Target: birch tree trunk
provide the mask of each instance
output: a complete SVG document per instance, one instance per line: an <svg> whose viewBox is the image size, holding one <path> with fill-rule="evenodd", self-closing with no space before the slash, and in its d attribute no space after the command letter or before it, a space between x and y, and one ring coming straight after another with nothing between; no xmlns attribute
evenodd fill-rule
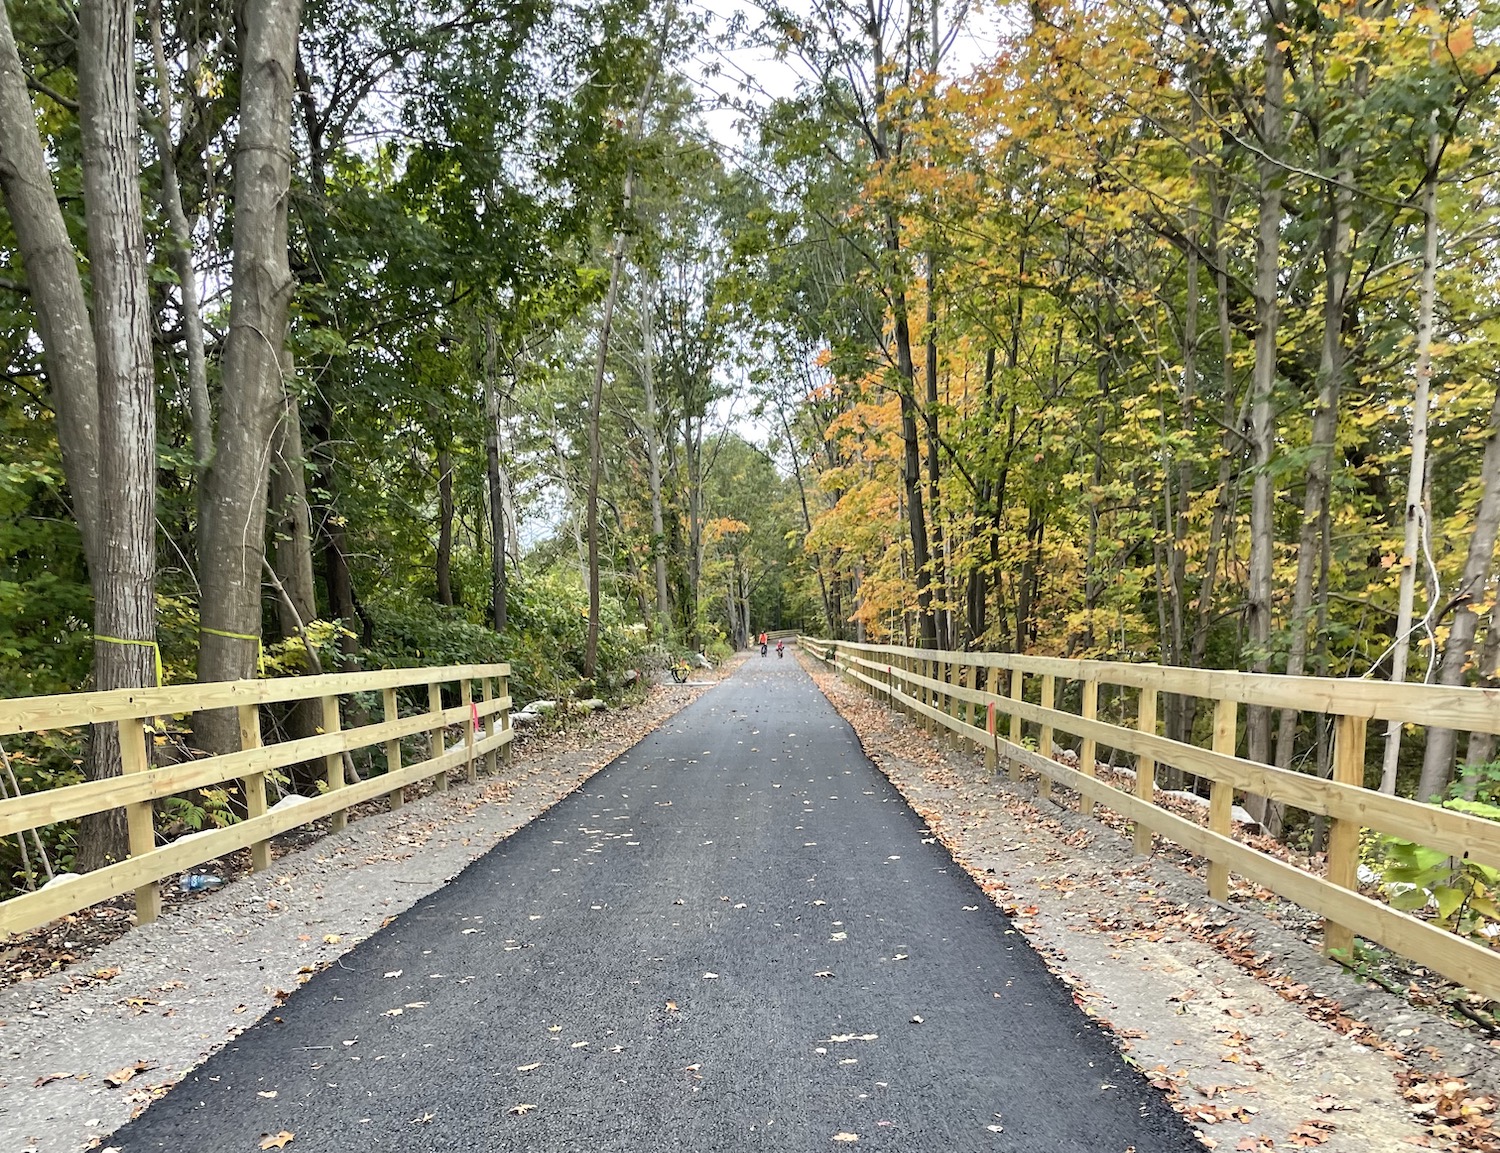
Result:
<svg viewBox="0 0 1500 1153"><path fill-rule="evenodd" d="M95 607L94 683L100 690L156 685L154 577L155 565L156 442L154 372L139 159L139 126L134 79L134 9L129 0L85 0L80 9L79 81L84 197L92 294L100 442L99 491L109 495L100 508L100 549L91 570ZM126 851L123 813L117 810L84 818L80 833L79 864L84 871L123 857ZM86 768L91 780L120 772L117 729L104 725L94 727Z"/></svg>
<svg viewBox="0 0 1500 1153"><path fill-rule="evenodd" d="M233 286L228 332L223 356L221 409L215 458L205 476L200 527L200 682L255 677L261 630L260 588L271 446L284 395L281 366L293 280L288 263L287 214L290 179L290 122L301 0L246 0L240 14L241 67L239 125L234 161ZM238 724L233 710L202 712L195 719L195 736L202 747L215 754L238 748Z"/></svg>
<svg viewBox="0 0 1500 1153"><path fill-rule="evenodd" d="M1419 295L1415 384L1411 413L1410 460L1404 518L1404 534L1398 595L1398 612L1392 654L1391 681L1399 683L1405 681L1408 668L1418 554L1429 514L1425 504L1427 440L1430 386L1432 372L1431 353L1435 302L1438 226L1436 198L1438 165L1441 153L1441 138L1435 129L1429 135L1422 203L1424 245ZM1393 720L1387 726L1380 791L1395 794L1403 725Z"/></svg>

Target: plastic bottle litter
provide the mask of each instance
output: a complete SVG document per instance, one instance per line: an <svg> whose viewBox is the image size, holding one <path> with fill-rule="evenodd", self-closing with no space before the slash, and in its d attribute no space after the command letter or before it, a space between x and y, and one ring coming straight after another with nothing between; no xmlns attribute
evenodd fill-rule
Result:
<svg viewBox="0 0 1500 1153"><path fill-rule="evenodd" d="M206 874L191 874L183 877L180 882L180 887L183 892L188 893L198 892L215 888L225 883L224 878L216 875Z"/></svg>

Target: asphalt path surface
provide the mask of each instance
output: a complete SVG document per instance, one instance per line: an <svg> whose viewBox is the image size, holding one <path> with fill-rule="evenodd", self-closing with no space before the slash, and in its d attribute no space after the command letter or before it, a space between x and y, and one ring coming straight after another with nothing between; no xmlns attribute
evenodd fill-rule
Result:
<svg viewBox="0 0 1500 1153"><path fill-rule="evenodd" d="M738 672L421 903L294 992L285 1005L220 1051L105 1144L127 1153L256 1150L263 1134L293 1133L292 1153L355 1150L589 1151L833 1150L1173 1153L1200 1149L1185 1125L1074 1003L1070 994L865 757L854 735L793 659L752 656Z"/></svg>

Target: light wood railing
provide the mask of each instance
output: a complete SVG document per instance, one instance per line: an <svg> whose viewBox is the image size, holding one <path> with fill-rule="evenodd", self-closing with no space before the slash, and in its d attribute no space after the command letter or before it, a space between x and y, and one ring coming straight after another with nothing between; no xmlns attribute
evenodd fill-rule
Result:
<svg viewBox="0 0 1500 1153"><path fill-rule="evenodd" d="M271 837L328 816L334 829L344 828L349 807L384 795L393 810L402 804L404 787L432 778L445 790L449 772L463 768L472 783L481 758L492 773L499 758L509 762L513 733L510 722L509 665L489 664L226 682L0 700L0 736L112 723L119 727L122 775L0 799L0 837L123 807L128 827L128 858L0 902L0 939L133 890L139 923L154 920L161 908L160 883L169 876L247 847L256 871L269 867ZM154 768L150 760L156 719L221 708L238 710L241 751ZM239 787L244 820L158 844L154 803L169 796L227 784ZM318 701L322 720L317 736L262 745L261 705ZM317 796L268 807L266 774L298 763L324 761L324 778ZM342 729L340 697L379 692L383 708L382 721ZM345 781L344 754L383 745L386 772L358 782ZM401 738L426 733L428 756L411 764L402 764ZM426 688L426 711L400 716L400 691ZM456 685L459 704L444 708L442 688ZM462 739L450 745L444 737L452 726L462 726Z"/></svg>
<svg viewBox="0 0 1500 1153"><path fill-rule="evenodd" d="M1364 786L1367 727L1372 719L1490 733L1500 732L1500 692L1484 689L1202 670L1155 665L1045 658L1013 654L952 652L798 638L800 645L888 704L918 717L929 730L945 729L983 749L992 772L1005 760L1013 780L1032 770L1043 794L1056 782L1077 792L1081 812L1098 803L1134 822L1134 849L1149 854L1154 832L1207 860L1208 895L1227 900L1231 871L1324 917L1325 948L1343 960L1352 957L1354 936L1376 942L1487 997L1500 998L1500 952L1390 907L1358 891L1359 842L1366 828L1492 867L1500 867L1500 826L1483 818L1370 790ZM1241 705L1327 715L1333 723L1332 779L1249 761L1236 755ZM1235 791L1256 794L1329 819L1326 873L1321 877L1236 840L1232 818ZM1169 739L1158 733L1158 698L1167 692L1213 705L1210 748ZM1209 781L1207 828L1155 802L1156 773L1159 768L1174 768ZM1134 755L1135 788L1128 792L1096 778L1096 758L1101 747ZM1114 686L1119 713L1134 713L1134 727L1098 720L1100 686ZM1078 738L1076 769L1051 758L1058 732ZM1079 712L1058 709L1059 688L1076 682Z"/></svg>

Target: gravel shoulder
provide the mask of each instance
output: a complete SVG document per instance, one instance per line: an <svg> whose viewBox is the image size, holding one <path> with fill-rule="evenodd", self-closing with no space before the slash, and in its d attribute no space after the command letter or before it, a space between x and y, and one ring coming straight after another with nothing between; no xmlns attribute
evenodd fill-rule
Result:
<svg viewBox="0 0 1500 1153"><path fill-rule="evenodd" d="M1201 879L1163 858L1136 857L1122 832L1039 796L1030 780L1016 785L984 769L982 752L931 736L804 654L799 655L831 702L859 733L867 753L992 899L1045 956L1084 1010L1113 1029L1124 1052L1170 1096L1208 1148L1261 1151L1313 1146L1332 1153L1411 1148L1500 1150L1490 1126L1500 1071L1500 1041L1357 980L1294 933L1256 912L1253 901L1223 904L1207 899Z"/></svg>
<svg viewBox="0 0 1500 1153"><path fill-rule="evenodd" d="M269 871L234 881L221 890L171 902L158 922L133 928L88 956L52 973L0 989L0 1149L10 1153L64 1153L102 1145L106 1136L163 1094L194 1067L284 1001L293 991L541 813L733 670L732 665L684 685L655 685L641 705L590 716L562 731L518 740L513 764L471 786L458 781L445 793L430 793L394 812L373 811L336 833L276 857Z"/></svg>

